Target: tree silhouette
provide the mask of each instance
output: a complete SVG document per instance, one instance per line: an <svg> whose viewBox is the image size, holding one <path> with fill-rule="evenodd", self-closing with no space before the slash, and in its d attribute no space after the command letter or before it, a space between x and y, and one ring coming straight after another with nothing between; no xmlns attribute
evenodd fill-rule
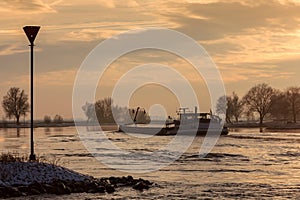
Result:
<svg viewBox="0 0 300 200"><path fill-rule="evenodd" d="M113 100L109 97L105 98L101 100L98 100L95 104L95 108L96 116L98 120L99 123L114 123L113 113L112 112L112 108Z"/></svg>
<svg viewBox="0 0 300 200"><path fill-rule="evenodd" d="M243 102L239 99L238 95L234 92L233 91L232 96L229 96L228 103L231 104L232 109L231 112L232 116L234 117L236 122L238 122L238 120L241 115L243 111Z"/></svg>
<svg viewBox="0 0 300 200"><path fill-rule="evenodd" d="M3 98L2 106L8 118L10 118L15 117L16 121L16 124L18 125L21 123L19 122L20 116L24 115L25 116L29 109L28 96L29 95L25 94L24 90L20 90L20 88L12 87L14 88L10 88L6 95Z"/></svg>
<svg viewBox="0 0 300 200"><path fill-rule="evenodd" d="M296 123L297 121L297 114L299 114L300 112L300 87L289 87L286 91L286 95L289 108L289 111L291 111L292 115L293 122Z"/></svg>
<svg viewBox="0 0 300 200"><path fill-rule="evenodd" d="M271 100L272 102L270 110L270 113L272 117L278 120L285 120L285 122L288 118L289 113L287 109L287 105L289 105L285 92L279 91L281 90L277 90L273 93L276 93L272 96Z"/></svg>
<svg viewBox="0 0 300 200"><path fill-rule="evenodd" d="M216 113L219 114L227 116L225 117L226 123L231 124L232 124L230 113L229 109L230 110L231 109L228 104L228 97L224 95L224 96L219 97L219 98L216 104Z"/></svg>
<svg viewBox="0 0 300 200"><path fill-rule="evenodd" d="M232 124L232 123L231 119L234 118L236 122L237 122L243 111L243 105L242 101L239 100L239 98L235 92L233 92L231 96L221 96L218 100L216 106L216 110L217 114L226 114L226 123Z"/></svg>
<svg viewBox="0 0 300 200"><path fill-rule="evenodd" d="M95 109L95 105L92 103L90 103L86 102L86 104L82 106L82 110L83 110L87 118L87 122L92 122L96 121L97 117L96 116Z"/></svg>
<svg viewBox="0 0 300 200"><path fill-rule="evenodd" d="M120 107L117 105L113 105L113 99L109 97L105 97L107 98L101 99L99 100L94 103L90 103L86 102L82 107L82 111L83 110L87 118L87 122L94 122L98 121L100 124L103 123L126 123L131 121L130 117L128 115L128 108L126 107Z"/></svg>
<svg viewBox="0 0 300 200"><path fill-rule="evenodd" d="M249 90L247 94L243 97L243 101L248 108L248 110L256 112L259 114L259 122L261 126L265 117L270 111L272 103L272 98L275 93L273 88L268 85L269 84L263 83L261 84L256 85Z"/></svg>
<svg viewBox="0 0 300 200"><path fill-rule="evenodd" d="M44 116L44 121L46 124L50 124L51 122L51 117L47 115Z"/></svg>
<svg viewBox="0 0 300 200"><path fill-rule="evenodd" d="M62 116L57 114L56 114L54 118L53 117L53 122L57 124L63 123L63 121L64 121Z"/></svg>

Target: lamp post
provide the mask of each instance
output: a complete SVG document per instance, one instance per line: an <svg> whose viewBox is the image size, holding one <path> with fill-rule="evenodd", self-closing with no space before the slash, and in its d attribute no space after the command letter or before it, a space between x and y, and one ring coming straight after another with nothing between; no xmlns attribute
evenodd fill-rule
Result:
<svg viewBox="0 0 300 200"><path fill-rule="evenodd" d="M30 47L31 51L30 56L31 54L31 124L30 129L31 127L30 141L31 151L30 155L29 160L32 161L36 160L36 157L34 153L34 149L33 132L33 106L33 97L34 99L33 90L33 75L34 77L33 70L33 53L34 41L39 31L40 27L41 26L24 26L23 29L27 37L30 42Z"/></svg>

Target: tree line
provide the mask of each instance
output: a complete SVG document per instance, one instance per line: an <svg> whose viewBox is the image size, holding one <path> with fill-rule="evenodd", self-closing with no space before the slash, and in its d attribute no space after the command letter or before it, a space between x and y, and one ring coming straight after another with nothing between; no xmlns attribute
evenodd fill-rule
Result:
<svg viewBox="0 0 300 200"><path fill-rule="evenodd" d="M23 116L25 117L29 111L28 95L26 94L24 90L20 90L22 89L15 87L13 87L8 90L7 94L3 96L2 105L4 111L7 117L10 119L14 118L16 120L16 124L19 125L20 123L20 117ZM64 121L62 116L57 114L56 114L52 120L50 116L46 115L44 117L44 122L48 124L52 122L55 123L61 123Z"/></svg>
<svg viewBox="0 0 300 200"><path fill-rule="evenodd" d="M146 110L143 108L134 108L120 107L117 105L113 105L113 101L112 98L108 97L107 98L101 99L97 101L94 103L90 103L86 102L86 104L82 106L82 109L87 118L87 122L94 122L98 121L100 124L109 123L114 123L118 122L125 123L131 123L133 122L139 124L145 124L150 122L150 117Z"/></svg>
<svg viewBox="0 0 300 200"><path fill-rule="evenodd" d="M92 103L86 103L82 108L84 112L87 117L87 122L93 122L97 121L101 123L115 123L115 119L119 122L130 122L134 121L134 123L150 123L150 117L146 110L142 108L130 108L115 106L113 104L113 100L110 98L105 98ZM16 124L19 125L20 123L20 117L23 116L25 117L29 111L28 95L22 89L15 87L13 87L8 90L7 94L3 96L2 106L4 111L6 115L9 119L13 118L16 120ZM48 115L44 115L44 123L48 124L53 123L57 124L64 122L63 116L56 114L53 119ZM114 117L113 112L115 115Z"/></svg>
<svg viewBox="0 0 300 200"><path fill-rule="evenodd" d="M250 88L248 92L241 98L234 92L230 95L220 97L217 102L216 107L216 114L226 114L226 122L233 125L233 122L238 122L241 117L244 116L248 118L254 118L255 115L258 115L259 120L259 124L262 125L265 119L268 118L289 122L297 123L298 118L300 114L300 87L295 86L286 88L285 90L279 90L272 87L265 83L261 83Z"/></svg>
<svg viewBox="0 0 300 200"><path fill-rule="evenodd" d="M231 124L239 121L242 117L253 118L257 115L261 126L266 118L270 118L283 121L297 123L300 113L300 87L295 86L282 90L275 89L265 83L261 83L250 88L248 92L241 98L234 92L230 95L220 97L217 102L216 107L216 114L225 114L227 123ZM121 122L150 123L150 117L144 108L130 108L113 105L113 100L110 98L105 98L92 103L87 103L81 107L86 115L88 122L93 122L97 120L101 123L115 123L115 120ZM8 90L7 94L3 97L2 106L6 116L10 119L15 118L17 124L20 124L20 117L25 116L29 111L28 95L24 91L19 88L13 87ZM56 123L60 123L64 120L60 115L56 115L53 120ZM46 115L44 118L44 123L51 123L51 117Z"/></svg>

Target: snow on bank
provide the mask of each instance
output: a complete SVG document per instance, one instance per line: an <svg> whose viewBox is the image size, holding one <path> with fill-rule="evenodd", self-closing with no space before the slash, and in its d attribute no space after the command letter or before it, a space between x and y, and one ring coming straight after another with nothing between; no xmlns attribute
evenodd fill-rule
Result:
<svg viewBox="0 0 300 200"><path fill-rule="evenodd" d="M66 168L57 166L52 164L33 162L10 162L8 163L0 163L0 186L24 185L29 185L35 182L42 183L50 183L56 180L71 181L83 181L87 179L92 179L92 177L75 172Z"/></svg>

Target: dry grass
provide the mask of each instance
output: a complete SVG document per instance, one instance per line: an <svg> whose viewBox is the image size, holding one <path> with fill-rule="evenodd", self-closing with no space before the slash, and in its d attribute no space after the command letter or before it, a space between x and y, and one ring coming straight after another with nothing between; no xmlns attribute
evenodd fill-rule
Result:
<svg viewBox="0 0 300 200"><path fill-rule="evenodd" d="M29 162L29 156L26 154L20 154L16 152L8 152L6 153L1 153L0 158L0 163L21 162ZM36 160L30 162L46 163L54 165L58 165L60 161L60 158L56 158L55 156L52 156L48 158L44 156L38 156L40 155L36 156Z"/></svg>
<svg viewBox="0 0 300 200"><path fill-rule="evenodd" d="M28 161L28 156L26 155L21 155L18 153L14 153L9 152L5 153L1 153L0 158L0 163L16 162L24 162Z"/></svg>

